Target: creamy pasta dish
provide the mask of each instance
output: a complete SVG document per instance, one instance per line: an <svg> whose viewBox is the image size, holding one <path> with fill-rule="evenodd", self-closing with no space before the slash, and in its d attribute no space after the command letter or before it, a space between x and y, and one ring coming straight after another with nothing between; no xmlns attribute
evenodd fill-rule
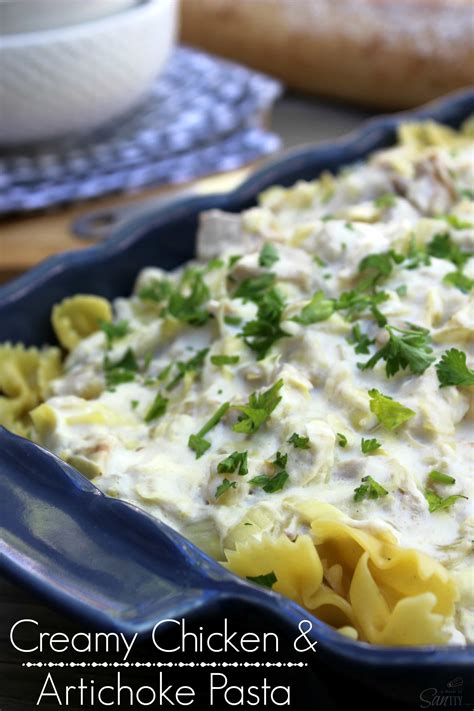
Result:
<svg viewBox="0 0 474 711"><path fill-rule="evenodd" d="M428 122L401 126L397 146L375 153L364 163L287 188L273 186L260 196L258 205L239 214L212 211L201 216L196 260L170 273L150 265L138 275L133 295L112 302L85 293L56 304L51 319L66 359L59 348L29 349L10 344L0 347L0 420L10 429L34 439L81 471L108 495L125 499L155 515L242 577L286 595L350 638L386 645L461 644L474 643L474 620L472 440L474 367L474 127L471 120L459 132Z"/></svg>

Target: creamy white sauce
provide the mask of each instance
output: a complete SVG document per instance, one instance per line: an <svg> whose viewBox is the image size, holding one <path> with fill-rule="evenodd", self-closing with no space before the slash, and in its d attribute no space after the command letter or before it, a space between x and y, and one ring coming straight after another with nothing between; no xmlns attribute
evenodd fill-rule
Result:
<svg viewBox="0 0 474 711"><path fill-rule="evenodd" d="M138 297L140 287L170 275L151 267L140 274L134 296L115 300L116 320L127 319L130 333L114 343L107 356L114 363L130 348L141 362L149 356L148 373L111 391L104 388L103 364L107 341L100 331L82 342L68 358L65 376L55 383L55 396L48 401L58 421L46 445L65 458L81 456L94 463L100 473L93 481L105 492L133 502L193 538L193 530L212 531L221 550L235 526L257 505L268 509L271 530L296 534L303 529L287 502L289 498L318 499L335 505L365 530L391 530L401 545L427 553L458 574L472 565L473 514L472 451L472 388L440 387L433 364L420 376L404 370L387 379L384 360L365 372L356 365L367 360L388 336L369 314L350 324L341 311L322 322L304 326L291 321L318 289L334 299L357 283L360 259L392 248L406 254L412 239L425 246L435 234L445 233L463 250L474 250L474 229L457 229L435 216L438 204L464 222L474 222L472 204L453 195L420 160L405 197L396 197L391 207L379 208L375 199L396 189L388 151L342 175L324 202L314 184L301 183L291 190L276 189L264 195L261 205L239 216L215 212L204 217L199 240L201 256L220 258L226 263L203 276L212 294L206 308L214 315L204 327L192 327L160 318L160 307ZM472 296L442 281L455 268L452 262L432 256L430 263L411 270L402 262L379 285L390 297L378 307L392 325L405 328L407 322L430 329L435 360L453 346L467 353L468 366L474 367L473 335L474 309ZM277 341L262 361L238 336L242 326L225 324L224 315L239 316L244 323L255 317L256 304L232 298L236 283L271 270L276 275L278 287L287 302L282 328L289 335ZM188 436L195 434L222 403L245 404L252 392L265 390L282 378L282 400L266 423L252 436L232 431L237 412L231 410L206 436L212 445L199 460L188 446ZM368 390L375 388L415 411L416 416L394 432L385 431L370 410ZM211 348L201 370L169 392L157 377L169 364L187 360L201 348ZM289 479L282 490L269 494L249 484L250 478L267 472L277 450L287 453ZM449 509L430 514L424 493L431 469L447 473L457 480L453 486L435 485L438 495L463 494ZM430 149L432 159L448 166L453 181L472 182L472 164L467 147L453 156L447 149ZM216 499L216 489L225 476L216 472L217 464L234 451L248 451L249 474L225 474L237 486ZM453 628L453 641L474 640L474 624L465 595ZM354 500L354 490L368 474L390 493L377 499ZM347 339L355 322L376 343L370 346L370 355L357 354ZM165 415L149 423L143 421L158 391L170 400ZM263 244L274 243L280 259L269 269L259 266L259 253ZM211 354L238 354L239 363L218 368L210 362ZM377 437L383 447L368 456L361 452L361 438ZM310 449L295 449L287 440L294 432L309 437ZM95 381L101 394L87 402L81 395ZM230 271L226 266L231 255L243 255ZM471 257L463 272L474 275L474 261ZM338 446L337 433L345 434L347 447ZM176 282L183 271L170 276Z"/></svg>

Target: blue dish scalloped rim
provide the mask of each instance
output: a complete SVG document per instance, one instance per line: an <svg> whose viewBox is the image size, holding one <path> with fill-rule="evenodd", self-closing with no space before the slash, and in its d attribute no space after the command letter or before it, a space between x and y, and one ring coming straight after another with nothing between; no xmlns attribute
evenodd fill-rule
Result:
<svg viewBox="0 0 474 711"><path fill-rule="evenodd" d="M78 472L35 445L0 428L0 570L90 625L131 633L148 633L158 619L216 611L220 614L237 604L256 606L267 619L296 632L299 621L310 618L313 622L312 638L318 641L319 655L355 674L377 669L376 682L401 684L404 688L433 680L433 673L458 675L473 669L474 648L384 648L350 641L312 617L297 605L273 592L258 588L236 578L172 530L132 505L104 496ZM431 118L457 127L474 109L474 90L455 94L415 111L370 120L355 132L336 142L300 148L269 164L230 194L182 199L135 218L104 244L82 251L55 256L0 290L0 341L18 341L33 345L53 340L48 317L52 304L75 292L92 292L110 298L129 293L138 270L153 263L171 269L193 256L198 213L215 207L236 212L253 204L259 191L275 183L287 185L317 176L323 169L336 170L394 142L397 123L412 118Z"/></svg>

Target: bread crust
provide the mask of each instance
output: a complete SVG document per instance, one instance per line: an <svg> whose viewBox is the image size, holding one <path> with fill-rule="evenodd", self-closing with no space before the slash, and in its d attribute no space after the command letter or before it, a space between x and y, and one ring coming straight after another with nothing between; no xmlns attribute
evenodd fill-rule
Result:
<svg viewBox="0 0 474 711"><path fill-rule="evenodd" d="M322 94L384 109L409 108L474 82L474 0L182 0L181 10L182 36L183 41L220 55L239 61L279 77L290 87L307 92Z"/></svg>

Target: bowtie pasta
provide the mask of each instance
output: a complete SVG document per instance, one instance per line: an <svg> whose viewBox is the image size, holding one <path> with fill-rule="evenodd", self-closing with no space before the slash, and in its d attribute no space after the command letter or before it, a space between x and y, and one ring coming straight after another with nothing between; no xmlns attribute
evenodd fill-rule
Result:
<svg viewBox="0 0 474 711"><path fill-rule="evenodd" d="M106 493L135 503L178 530L237 574L288 596L350 638L385 645L460 644L474 643L474 612L472 479L474 222L474 125L471 119L459 132L430 122L402 125L397 146L375 153L364 163L289 188L273 187L261 194L258 205L238 215L212 211L202 216L198 239L198 259L171 273L152 266L139 273L133 295L113 301L81 294L57 304L51 318L59 343L68 353L61 367L58 348L38 350L9 345L0 348L0 418L7 427L34 438L81 471Z"/></svg>

